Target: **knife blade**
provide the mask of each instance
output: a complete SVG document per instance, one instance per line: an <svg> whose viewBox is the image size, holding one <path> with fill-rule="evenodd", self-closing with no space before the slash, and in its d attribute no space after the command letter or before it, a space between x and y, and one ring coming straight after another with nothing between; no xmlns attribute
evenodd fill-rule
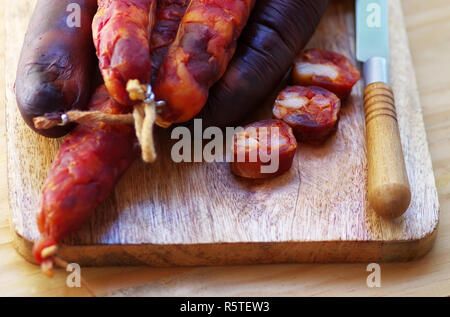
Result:
<svg viewBox="0 0 450 317"><path fill-rule="evenodd" d="M387 0L356 0L356 54L359 61L364 63L364 72L366 85L376 82L383 82L389 84L389 62L390 56L389 33L388 8Z"/></svg>
<svg viewBox="0 0 450 317"><path fill-rule="evenodd" d="M410 206L411 194L400 137L393 90L390 85L390 58L388 0L356 0L356 39L357 59L364 63L363 71L366 87L364 91L364 105L366 121L366 139L368 178L368 198L370 206L381 216L389 218L396 218L402 215Z"/></svg>

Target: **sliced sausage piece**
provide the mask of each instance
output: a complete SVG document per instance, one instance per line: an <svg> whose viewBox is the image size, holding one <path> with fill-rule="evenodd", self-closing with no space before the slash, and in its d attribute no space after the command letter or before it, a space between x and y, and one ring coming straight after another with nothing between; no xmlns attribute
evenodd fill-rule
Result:
<svg viewBox="0 0 450 317"><path fill-rule="evenodd" d="M336 130L340 114L341 102L339 98L333 93L321 87L316 87L290 86L283 90L279 95L275 102L273 110L273 114L275 118L282 120L292 127L298 142L317 143L321 143Z"/></svg>
<svg viewBox="0 0 450 317"><path fill-rule="evenodd" d="M302 53L296 58L294 68L292 74L293 84L305 86L318 86L329 90L335 93L340 99L346 99L349 95L353 87L360 78L360 73L345 56L337 53L324 50L315 49L311 49Z"/></svg>
<svg viewBox="0 0 450 317"><path fill-rule="evenodd" d="M291 168L297 147L297 143L291 128L283 121L271 119L258 122L246 126L243 131L236 133L234 137L233 148L233 161L231 164L231 170L235 175L246 178L257 179L269 178L283 174Z"/></svg>

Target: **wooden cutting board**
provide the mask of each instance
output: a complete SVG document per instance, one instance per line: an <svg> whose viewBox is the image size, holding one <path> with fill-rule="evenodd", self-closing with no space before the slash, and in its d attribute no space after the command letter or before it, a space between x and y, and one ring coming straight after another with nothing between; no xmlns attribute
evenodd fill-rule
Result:
<svg viewBox="0 0 450 317"><path fill-rule="evenodd" d="M163 131L158 132L159 160L154 166L137 162L120 182L111 196L95 213L81 229L66 240L60 251L60 256L68 261L86 265L133 265L176 266L298 262L404 261L422 256L430 250L435 239L439 218L439 206L414 73L406 35L400 0L391 0L390 4L392 83L397 101L398 118L408 174L412 189L412 203L405 215L394 221L382 219L368 206L364 116L362 101L362 81L355 86L353 93L344 106L338 131L325 145L318 147L300 145L292 169L286 174L274 180L260 181L243 181L232 176L226 163L210 164L206 163L176 164L171 161L169 136ZM12 227L18 252L31 261L31 243L39 237L35 221L36 206L41 186L61 142L38 137L25 126L17 110L13 88L16 68L23 39L34 1L15 1L6 7L7 46L6 59L7 98L8 176ZM333 1L309 46L330 49L344 54L355 63L354 1ZM256 116L267 117L271 110L267 106Z"/></svg>

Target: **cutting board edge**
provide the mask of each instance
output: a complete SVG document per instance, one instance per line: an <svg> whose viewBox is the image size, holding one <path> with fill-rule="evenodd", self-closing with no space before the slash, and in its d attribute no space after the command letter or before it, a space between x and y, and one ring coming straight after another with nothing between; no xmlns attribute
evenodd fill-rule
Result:
<svg viewBox="0 0 450 317"><path fill-rule="evenodd" d="M136 266L145 265L153 267L213 266L232 265L269 264L294 263L351 263L374 262L405 262L417 260L427 255L434 246L438 230L438 222L434 229L417 239L385 241L379 240L296 241L262 242L230 242L182 244L168 244L106 245L63 245L59 252L59 256L69 262L89 267L102 266ZM13 236L13 245L16 250L24 259L33 264L37 264L32 255L33 241L24 238L12 228Z"/></svg>

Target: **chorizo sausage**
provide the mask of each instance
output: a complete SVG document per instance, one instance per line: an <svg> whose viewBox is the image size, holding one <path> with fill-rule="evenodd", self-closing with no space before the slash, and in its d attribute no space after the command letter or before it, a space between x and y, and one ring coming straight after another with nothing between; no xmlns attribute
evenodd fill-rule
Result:
<svg viewBox="0 0 450 317"><path fill-rule="evenodd" d="M297 147L297 143L292 130L287 124L282 121L272 119L258 122L248 125L241 131L235 134L233 145L233 161L231 164L231 170L235 175L246 178L254 179L258 179L274 177L283 174L291 168Z"/></svg>
<svg viewBox="0 0 450 317"><path fill-rule="evenodd" d="M275 118L282 120L291 126L297 139L299 142L320 143L324 142L328 136L336 130L340 114L341 102L339 98L333 93L321 87L316 87L290 86L283 90L279 95L275 102L273 110L273 114Z"/></svg>
<svg viewBox="0 0 450 317"><path fill-rule="evenodd" d="M106 199L119 179L138 156L139 151L133 127L126 125L110 125L102 123L78 125L66 139L60 149L43 186L37 219L39 229L42 234L42 239L35 244L33 252L35 258L40 264L44 260L41 255L43 249L55 245L80 226L98 205ZM89 109L114 114L122 114L131 111L130 107L125 107L115 102L108 93L103 84L95 93L90 103Z"/></svg>
<svg viewBox="0 0 450 317"><path fill-rule="evenodd" d="M346 99L351 92L352 88L360 78L360 73L345 56L334 52L316 49L308 49L296 58L294 68L292 73L292 77L294 84L304 86L318 86L334 92L340 99Z"/></svg>
<svg viewBox="0 0 450 317"><path fill-rule="evenodd" d="M247 25L238 42L238 48L224 75L211 89L207 103L198 117L202 119L204 126L214 126L223 127L236 125L273 94L292 66L294 60L308 42L317 26L328 4L328 0L258 0Z"/></svg>
<svg viewBox="0 0 450 317"><path fill-rule="evenodd" d="M114 99L121 104L125 105L129 105L133 104L129 97L126 87L129 80L138 80L144 84L150 84L151 77L150 42L151 31L154 23L154 17L156 5L156 0L98 0L99 7L92 24L93 36L100 68L106 86L109 92Z"/></svg>
<svg viewBox="0 0 450 317"><path fill-rule="evenodd" d="M156 17L156 21L151 38L151 53L152 75L152 83L154 83L160 67L167 53L170 46L173 42L176 36L181 20L183 17L190 1L188 0L161 0L157 2Z"/></svg>
<svg viewBox="0 0 450 317"><path fill-rule="evenodd" d="M15 87L15 92L19 109L26 123L36 132L47 137L61 137L72 129L73 125L56 127L49 130L39 130L34 128L33 118L56 112L65 112L72 109L82 109L86 107L92 90L90 82L93 74L95 55L92 43L91 23L97 7L97 0L39 0L37 4L27 30L18 66ZM80 9L80 25L68 23L74 4L78 4Z"/></svg>
<svg viewBox="0 0 450 317"><path fill-rule="evenodd" d="M160 109L159 117L157 121L158 125L165 127L169 126L173 123L185 122L193 118L200 111L207 101L209 88L222 77L236 49L237 40L246 24L254 4L255 0L192 0L181 22L175 42L171 46L161 66L155 85L155 91L157 98L166 102L166 106Z"/></svg>

